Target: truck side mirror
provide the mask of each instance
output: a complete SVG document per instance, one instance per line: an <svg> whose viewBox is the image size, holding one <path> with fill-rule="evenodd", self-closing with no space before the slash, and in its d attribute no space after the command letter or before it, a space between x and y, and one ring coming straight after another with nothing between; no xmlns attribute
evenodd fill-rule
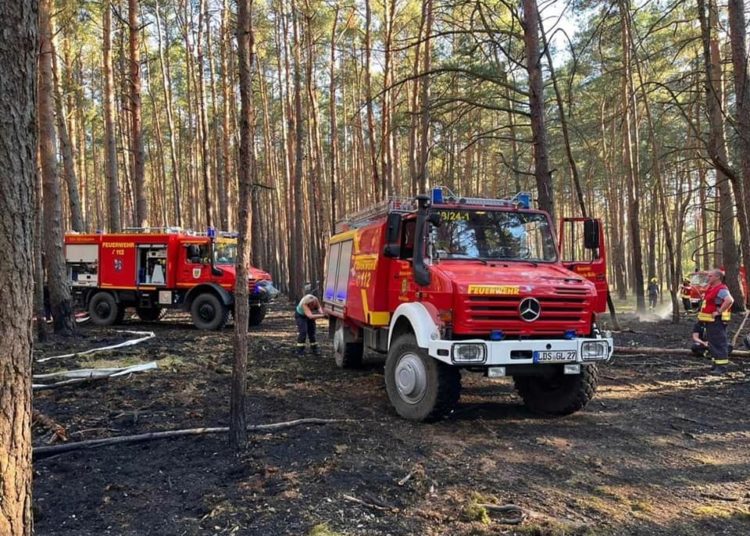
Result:
<svg viewBox="0 0 750 536"><path fill-rule="evenodd" d="M383 255L387 257L391 257L395 258L400 256L400 228L402 219L401 214L393 212L393 213L388 214L387 220L386 237L386 244L384 248Z"/></svg>
<svg viewBox="0 0 750 536"><path fill-rule="evenodd" d="M600 234L599 221L594 219L589 219L584 222L584 247L587 249L598 249L600 246Z"/></svg>

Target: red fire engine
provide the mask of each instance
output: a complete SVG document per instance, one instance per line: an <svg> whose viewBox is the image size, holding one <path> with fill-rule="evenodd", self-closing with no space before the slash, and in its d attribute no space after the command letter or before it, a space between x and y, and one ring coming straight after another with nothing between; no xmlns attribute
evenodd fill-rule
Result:
<svg viewBox="0 0 750 536"><path fill-rule="evenodd" d="M65 239L65 252L68 278L77 301L88 310L91 320L98 325L111 325L122 321L126 308L133 307L142 320L157 321L163 308L174 308L189 311L195 326L200 329L215 330L224 326L233 310L235 277L236 238L224 233L217 237L215 231L200 234L178 230L165 229L161 232L148 230L110 234L66 234ZM265 316L270 295L274 291L269 273L250 266L250 325L259 325Z"/></svg>
<svg viewBox="0 0 750 536"><path fill-rule="evenodd" d="M439 187L432 195L403 200L394 199L344 220L330 241L323 298L324 309L330 318L335 360L339 367L353 367L361 364L364 348L387 354L384 378L389 399L399 415L412 420L432 420L452 410L460 395L460 369L479 372L491 378L511 376L527 407L546 414L570 414L584 407L593 396L597 382L597 364L611 359L614 342L597 328L595 312L604 308L595 283L603 276L603 232L598 220L569 220L565 224L582 229L581 258L561 262L549 215L529 207L530 195L521 193L511 200L460 198Z"/></svg>

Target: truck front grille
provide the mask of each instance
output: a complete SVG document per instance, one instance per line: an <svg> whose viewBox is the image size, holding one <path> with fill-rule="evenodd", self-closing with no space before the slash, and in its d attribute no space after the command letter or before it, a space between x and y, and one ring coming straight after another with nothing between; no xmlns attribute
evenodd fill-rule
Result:
<svg viewBox="0 0 750 536"><path fill-rule="evenodd" d="M588 298L585 288L581 294L576 291L566 295L557 295L535 296L541 307L541 314L533 323L522 320L519 313L519 306L524 297L512 296L469 296L464 303L465 311L465 326L470 333L483 333L498 329L509 335L516 334L560 334L569 329L574 329L582 333L588 333Z"/></svg>

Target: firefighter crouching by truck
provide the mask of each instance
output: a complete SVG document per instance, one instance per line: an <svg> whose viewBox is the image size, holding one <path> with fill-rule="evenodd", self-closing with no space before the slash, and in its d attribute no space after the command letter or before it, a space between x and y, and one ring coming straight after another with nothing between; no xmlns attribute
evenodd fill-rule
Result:
<svg viewBox="0 0 750 536"><path fill-rule="evenodd" d="M579 269L606 284L603 231L597 219L580 220L581 249L588 252L586 265L563 261L554 238L553 226L548 214L530 207L530 196L524 193L506 200L460 197L440 187L430 197L392 199L345 218L330 239L322 303L329 318L335 362L341 368L361 366L364 350L385 354L385 390L398 415L414 421L434 420L451 412L460 397L462 371L476 372L490 378L510 377L527 407L544 414L567 415L582 409L594 395L598 377L597 365L611 359L613 345L611 337L597 328L595 315L599 302L595 284L575 269Z"/></svg>
<svg viewBox="0 0 750 536"><path fill-rule="evenodd" d="M705 327L705 337L708 344L708 348L713 360L713 365L709 374L720 375L725 374L728 363L729 347L727 333L727 324L731 318L730 310L734 302L733 298L724 282L724 273L717 268L708 273L708 288L706 292L697 318Z"/></svg>

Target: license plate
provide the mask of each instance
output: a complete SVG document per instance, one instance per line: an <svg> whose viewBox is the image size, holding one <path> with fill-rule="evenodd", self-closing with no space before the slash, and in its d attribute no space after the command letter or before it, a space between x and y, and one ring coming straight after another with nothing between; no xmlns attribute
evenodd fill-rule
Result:
<svg viewBox="0 0 750 536"><path fill-rule="evenodd" d="M563 351L541 351L535 352L535 361L547 363L550 362L563 362L576 361L577 352L574 350L567 350Z"/></svg>

